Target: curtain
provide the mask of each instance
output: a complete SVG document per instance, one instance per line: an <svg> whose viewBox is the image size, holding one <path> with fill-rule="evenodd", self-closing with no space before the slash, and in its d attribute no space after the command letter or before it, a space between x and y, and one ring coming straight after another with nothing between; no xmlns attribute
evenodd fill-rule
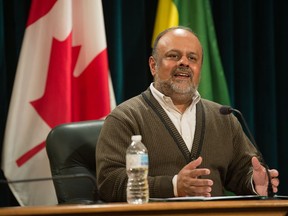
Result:
<svg viewBox="0 0 288 216"><path fill-rule="evenodd" d="M9 105L10 98L13 86L14 78L15 74L22 41L24 33L27 18L30 6L30 0L18 1L20 0L14 0L8 1L0 0L0 68L0 136L0 161L2 161L2 149L4 132L5 128ZM16 200L10 191L8 186L0 183L0 206L5 206L18 205ZM3 179L4 177L2 170L0 170L0 179Z"/></svg>
<svg viewBox="0 0 288 216"><path fill-rule="evenodd" d="M108 48L109 64L111 72L116 100L118 104L131 97L134 96L147 89L152 79L149 69L148 58L151 52L151 45L153 29L157 6L157 1L149 0L106 0L102 0L103 4L105 22Z"/></svg>
<svg viewBox="0 0 288 216"><path fill-rule="evenodd" d="M288 116L287 112L288 104L288 65L287 61L288 57L288 2L280 0L279 1L267 0L261 1L239 0L235 1L229 0L212 0L215 26L217 33L221 56L226 76L231 99L233 106L241 111L245 117L267 164L271 167L279 169L280 175L280 182L279 193L284 194L288 194L287 181L288 183L288 174L286 166L288 163L288 146L286 145L288 138Z"/></svg>
<svg viewBox="0 0 288 216"><path fill-rule="evenodd" d="M210 0L219 49L230 96L231 105L242 112L269 167L278 169L280 173L280 181L279 194L288 196L288 174L286 166L288 162L288 145L286 145L288 138L288 62L288 1L282 0L275 1L271 0ZM151 52L151 43L157 6L157 0L103 0L103 6L108 49L109 63L117 104L138 94L147 88L152 80L148 65L148 58ZM0 54L0 110L0 151L1 151L8 108L20 49L30 4L30 0L12 0L8 1L0 1L0 43L1 47ZM0 184L0 206L16 205L11 194L6 187ZM5 178L1 172L0 177Z"/></svg>

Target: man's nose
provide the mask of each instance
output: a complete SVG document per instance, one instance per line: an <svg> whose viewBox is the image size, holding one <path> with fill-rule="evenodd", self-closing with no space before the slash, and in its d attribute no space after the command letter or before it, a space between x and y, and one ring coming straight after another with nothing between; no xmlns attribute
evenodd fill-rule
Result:
<svg viewBox="0 0 288 216"><path fill-rule="evenodd" d="M178 61L178 65L181 66L189 66L189 61L187 57L186 56L182 56L180 60Z"/></svg>

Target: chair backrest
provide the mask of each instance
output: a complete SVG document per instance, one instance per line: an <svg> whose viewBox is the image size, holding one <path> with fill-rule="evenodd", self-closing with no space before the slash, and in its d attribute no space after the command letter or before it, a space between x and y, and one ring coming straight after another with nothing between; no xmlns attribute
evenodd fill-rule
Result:
<svg viewBox="0 0 288 216"><path fill-rule="evenodd" d="M96 167L95 152L97 140L104 121L100 120L94 120L92 121L86 121L63 124L52 129L48 135L46 141L46 149L48 156L55 189L58 201L59 204L70 203L88 204L97 202L98 201L96 181ZM69 175L80 175L84 175L84 177L74 178L70 178Z"/></svg>

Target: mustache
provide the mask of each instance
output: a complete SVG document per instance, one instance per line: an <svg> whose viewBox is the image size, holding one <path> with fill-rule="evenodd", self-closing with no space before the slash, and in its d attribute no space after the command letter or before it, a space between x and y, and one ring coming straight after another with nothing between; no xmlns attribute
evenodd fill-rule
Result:
<svg viewBox="0 0 288 216"><path fill-rule="evenodd" d="M172 75L174 75L180 72L185 73L187 73L191 76L193 76L193 72L190 67L180 66L176 68L172 71Z"/></svg>

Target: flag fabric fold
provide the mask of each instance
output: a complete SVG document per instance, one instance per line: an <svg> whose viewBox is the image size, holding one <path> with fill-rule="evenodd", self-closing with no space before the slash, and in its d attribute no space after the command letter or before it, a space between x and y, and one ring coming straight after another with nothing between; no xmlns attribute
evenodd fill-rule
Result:
<svg viewBox="0 0 288 216"><path fill-rule="evenodd" d="M85 120L102 119L107 116L115 105L115 101L112 84L109 73L107 49L102 4L101 0L87 0L83 1L63 0L59 1L53 0L38 1L32 0L31 7L20 55L8 115L3 148L2 167L7 180L15 180L47 177L51 176L49 163L45 148L45 140L50 130L59 124ZM57 203L53 182L49 181L46 182L38 182L11 184L10 187L20 205L48 205Z"/></svg>
<svg viewBox="0 0 288 216"><path fill-rule="evenodd" d="M153 42L158 34L165 29L174 26L183 26L190 27L193 31L200 39L204 52L204 60L202 68L201 79L199 87L199 91L202 97L208 99L224 104L229 105L230 103L229 95L224 73L218 48L217 41L210 4L210 0L159 0L152 42Z"/></svg>

